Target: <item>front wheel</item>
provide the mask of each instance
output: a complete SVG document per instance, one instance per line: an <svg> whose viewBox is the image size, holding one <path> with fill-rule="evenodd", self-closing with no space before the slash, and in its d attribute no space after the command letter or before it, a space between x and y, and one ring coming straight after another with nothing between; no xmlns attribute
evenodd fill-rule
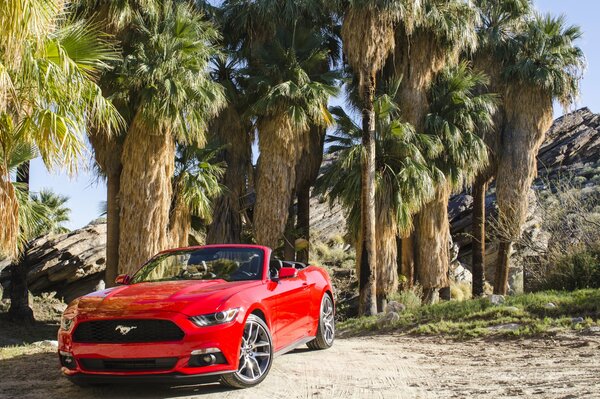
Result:
<svg viewBox="0 0 600 399"><path fill-rule="evenodd" d="M335 336L335 331L334 308L332 298L326 293L322 297L319 323L316 338L306 344L310 349L317 350L330 348L333 344Z"/></svg>
<svg viewBox="0 0 600 399"><path fill-rule="evenodd" d="M239 357L239 366L237 371L233 373L224 375L221 379L221 384L234 388L246 388L254 386L262 382L269 372L272 363L273 353L271 336L268 327L264 321L258 317L251 314L247 319L243 334Z"/></svg>

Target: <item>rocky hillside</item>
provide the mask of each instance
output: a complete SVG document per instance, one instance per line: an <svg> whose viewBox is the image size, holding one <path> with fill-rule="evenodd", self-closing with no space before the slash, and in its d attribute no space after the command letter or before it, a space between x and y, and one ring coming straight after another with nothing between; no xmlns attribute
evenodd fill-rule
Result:
<svg viewBox="0 0 600 399"><path fill-rule="evenodd" d="M40 238L34 241L26 257L26 265L29 270L28 278L31 290L34 294L55 291L67 301L103 285L102 278L105 265L104 253L106 225L100 222L94 222L84 228L65 234ZM592 113L589 109L584 108L556 120L549 132L538 157L538 178L534 185L533 190L546 190L548 180L570 179L583 188L600 188L600 115ZM471 255L470 241L471 211L472 198L468 192L453 197L450 205L451 231L460 262L468 269ZM316 195L311 201L313 239L322 242L338 242L345 232L345 216L340 207L330 208L329 203ZM540 234L535 216L535 206L532 206L530 219L525 227L525 233L533 237ZM493 277L492 267L496 256L496 249L493 243L489 243L487 256L488 276ZM492 187L487 198L488 214L493 218L495 211L495 195ZM9 285L7 262L0 262L0 284ZM520 271L516 268L512 278L517 278Z"/></svg>

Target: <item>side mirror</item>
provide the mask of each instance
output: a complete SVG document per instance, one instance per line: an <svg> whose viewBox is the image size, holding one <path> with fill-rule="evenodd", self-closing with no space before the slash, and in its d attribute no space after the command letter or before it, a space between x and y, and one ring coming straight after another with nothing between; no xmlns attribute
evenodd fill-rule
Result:
<svg viewBox="0 0 600 399"><path fill-rule="evenodd" d="M298 273L298 270L293 267L281 267L278 274L279 279L281 279L297 277Z"/></svg>
<svg viewBox="0 0 600 399"><path fill-rule="evenodd" d="M127 285L130 283L131 279L131 278L129 275L125 274L121 274L116 277L115 282L118 285Z"/></svg>

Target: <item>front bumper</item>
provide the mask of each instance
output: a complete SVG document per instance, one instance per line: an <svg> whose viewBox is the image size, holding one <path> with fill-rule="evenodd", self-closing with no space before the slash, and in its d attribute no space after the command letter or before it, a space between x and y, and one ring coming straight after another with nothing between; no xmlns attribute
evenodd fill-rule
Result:
<svg viewBox="0 0 600 399"><path fill-rule="evenodd" d="M67 367L63 364L60 370L68 377L83 382L159 382L171 383L188 382L199 383L215 381L223 374L236 371L238 367L239 353L244 326L243 313L239 313L234 321L226 324L206 327L199 327L190 321L186 315L172 312L153 312L122 315L118 317L90 318L78 316L70 331L60 330L58 335L59 347L59 354L72 356L73 362ZM129 320L134 319L161 319L173 321L185 334L182 340L170 342L132 343L80 343L72 341L72 334L80 322L107 319ZM156 370L100 371L86 369L81 359L125 360L148 359L177 358L174 366L167 369ZM192 352L215 347L222 353L223 363L199 366L194 361L190 362Z"/></svg>

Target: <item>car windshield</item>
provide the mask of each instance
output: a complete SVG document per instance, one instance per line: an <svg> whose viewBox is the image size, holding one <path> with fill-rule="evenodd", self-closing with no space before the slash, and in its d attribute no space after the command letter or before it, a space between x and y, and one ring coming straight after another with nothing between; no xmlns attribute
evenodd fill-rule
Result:
<svg viewBox="0 0 600 399"><path fill-rule="evenodd" d="M221 248L204 248L192 250L184 250L171 252L158 255L145 264L132 278L132 283L181 280L209 280L222 279L228 281L261 280L263 269L263 251L259 249L249 248L219 247Z"/></svg>

